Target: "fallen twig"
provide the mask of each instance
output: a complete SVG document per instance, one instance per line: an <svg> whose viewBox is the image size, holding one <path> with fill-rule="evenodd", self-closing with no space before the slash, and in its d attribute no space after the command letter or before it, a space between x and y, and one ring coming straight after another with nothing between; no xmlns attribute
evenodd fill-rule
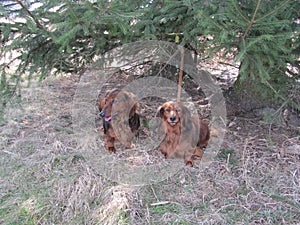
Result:
<svg viewBox="0 0 300 225"><path fill-rule="evenodd" d="M150 204L150 206L157 206L169 204L171 203L168 201L160 201L162 202L158 202Z"/></svg>

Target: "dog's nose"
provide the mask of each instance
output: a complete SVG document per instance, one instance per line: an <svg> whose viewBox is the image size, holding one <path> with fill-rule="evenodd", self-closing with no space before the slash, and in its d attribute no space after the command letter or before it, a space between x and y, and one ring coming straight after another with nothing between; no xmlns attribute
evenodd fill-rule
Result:
<svg viewBox="0 0 300 225"><path fill-rule="evenodd" d="M175 121L176 120L176 116L171 116L170 119L171 121Z"/></svg>
<svg viewBox="0 0 300 225"><path fill-rule="evenodd" d="M106 112L102 111L98 114L102 117L105 117L105 113Z"/></svg>

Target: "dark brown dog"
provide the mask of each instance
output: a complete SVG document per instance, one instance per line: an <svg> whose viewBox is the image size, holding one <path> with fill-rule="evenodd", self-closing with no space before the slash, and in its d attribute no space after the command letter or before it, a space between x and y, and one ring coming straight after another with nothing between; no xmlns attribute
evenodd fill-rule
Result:
<svg viewBox="0 0 300 225"><path fill-rule="evenodd" d="M139 104L135 99L135 95L133 93L116 89L107 91L104 97L100 98L98 106L100 113L98 114L102 117L103 123L104 137L105 143L105 147L108 151L112 152L116 151L114 144L115 141L118 140L125 145L130 148L134 148L134 144L132 142L133 137L138 135L138 130L140 126L140 118L137 111ZM130 129L127 128L130 127Z"/></svg>
<svg viewBox="0 0 300 225"><path fill-rule="evenodd" d="M198 116L191 116L190 111L186 107L179 103L171 102L166 102L158 109L157 113L157 117L162 118L161 128L163 129L164 133L164 137L161 143L160 142L159 150L164 154L166 158L175 157L184 158L187 165L194 166L194 159L197 155L201 159L203 155L203 150L208 144L210 136L209 126L203 121L198 118Z"/></svg>

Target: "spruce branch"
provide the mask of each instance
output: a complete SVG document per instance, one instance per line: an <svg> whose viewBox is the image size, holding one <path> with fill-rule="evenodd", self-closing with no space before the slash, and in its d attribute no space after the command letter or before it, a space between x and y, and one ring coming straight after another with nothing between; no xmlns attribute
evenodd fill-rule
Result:
<svg viewBox="0 0 300 225"><path fill-rule="evenodd" d="M285 101L286 99L281 95L279 93L267 80L264 80L264 84L270 89L274 92L274 94L282 100Z"/></svg>
<svg viewBox="0 0 300 225"><path fill-rule="evenodd" d="M233 1L233 5L236 10L237 10L239 14L246 22L250 22L249 19L246 18L246 17L242 12L240 8L237 4L237 1Z"/></svg>
<svg viewBox="0 0 300 225"><path fill-rule="evenodd" d="M200 12L199 10L198 13L198 14L203 17L207 20L213 24L221 30L226 29L224 27L220 25L216 22L209 16L205 15L205 14Z"/></svg>
<svg viewBox="0 0 300 225"><path fill-rule="evenodd" d="M109 2L109 4L106 8L102 3L102 7L105 9L100 13L97 15L100 17L104 16L108 11L109 13L109 9L110 10L112 6L112 2ZM94 7L97 8L99 10L101 9L98 7Z"/></svg>
<svg viewBox="0 0 300 225"><path fill-rule="evenodd" d="M40 22L35 17L29 10L20 0L16 0L16 1L22 8L23 9L25 10L27 14L31 17L39 28L44 29Z"/></svg>
<svg viewBox="0 0 300 225"><path fill-rule="evenodd" d="M251 20L252 21L249 21L248 27L247 27L245 32L243 36L243 40L245 40L247 34L250 30L252 26L256 21L255 20L257 13L261 3L261 0L258 0L258 1L255 11Z"/></svg>
<svg viewBox="0 0 300 225"><path fill-rule="evenodd" d="M72 6L70 2L68 1L70 0L65 0L66 3L68 8L69 8L70 11L73 16L77 21L79 24L81 21L74 11Z"/></svg>
<svg viewBox="0 0 300 225"><path fill-rule="evenodd" d="M256 22L259 21L260 21L271 15L275 13L285 5L291 1L289 0L285 0L284 2L280 4L280 5L270 12L260 18L258 18Z"/></svg>

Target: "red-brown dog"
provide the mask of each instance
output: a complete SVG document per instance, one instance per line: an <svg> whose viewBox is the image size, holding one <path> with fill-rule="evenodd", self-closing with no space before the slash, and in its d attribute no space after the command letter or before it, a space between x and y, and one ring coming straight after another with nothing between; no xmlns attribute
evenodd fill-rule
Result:
<svg viewBox="0 0 300 225"><path fill-rule="evenodd" d="M134 148L134 144L132 142L133 137L138 135L138 130L140 126L140 118L137 111L139 104L135 99L135 95L133 93L116 89L107 91L104 97L100 98L98 106L99 111L100 111L99 115L103 118L103 127L104 133L105 147L108 151L112 152L116 151L114 144L115 141L118 140L130 148ZM130 130L127 128L130 127Z"/></svg>
<svg viewBox="0 0 300 225"><path fill-rule="evenodd" d="M209 126L203 121L198 118L198 116L191 116L190 111L186 107L179 103L171 102L166 102L158 109L157 113L157 117L162 118L161 128L162 127L164 131L164 138L160 144L159 149L165 156L167 158L173 157L177 157L184 158L187 165L194 166L194 159L197 155L201 159L203 155L203 150L208 144L210 136Z"/></svg>

